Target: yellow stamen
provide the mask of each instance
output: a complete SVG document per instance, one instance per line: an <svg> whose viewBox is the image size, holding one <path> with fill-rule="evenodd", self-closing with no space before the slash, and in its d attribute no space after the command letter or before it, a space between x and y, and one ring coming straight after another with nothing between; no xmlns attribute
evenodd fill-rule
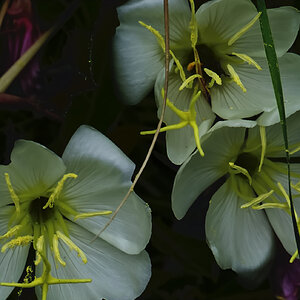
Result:
<svg viewBox="0 0 300 300"><path fill-rule="evenodd" d="M154 29L152 26L148 25L141 21L138 23L150 31L156 38L164 53L165 53L165 43L164 39L158 30ZM185 81L186 77L184 71L184 70L180 62L176 57L172 50L169 50L169 52L172 57L173 58L176 65L179 70L182 81Z"/></svg>
<svg viewBox="0 0 300 300"><path fill-rule="evenodd" d="M3 253L9 248L13 248L17 246L25 246L29 244L33 241L33 236L27 235L25 236L21 236L14 239L13 239L2 246L1 251Z"/></svg>
<svg viewBox="0 0 300 300"><path fill-rule="evenodd" d="M178 109L168 98L166 103L168 107L172 110L178 115L181 120L178 124L169 125L162 128L161 128L160 132L162 132L170 130L180 129L188 125L192 127L194 134L196 146L201 156L205 156L201 146L198 126L196 120L196 113L195 104L199 97L200 97L201 91L199 91L194 95L193 96L188 111L183 111L179 109ZM156 129L151 131L144 131L140 132L141 135L152 134L156 133ZM162 88L162 97L164 97L164 91Z"/></svg>
<svg viewBox="0 0 300 300"><path fill-rule="evenodd" d="M53 208L53 206L56 198L57 199L63 188L63 186L65 182L68 178L75 178L79 177L75 174L73 173L67 173L69 174L65 174L61 180L57 183L57 185L52 193L49 198L47 202L43 208L44 209L48 208L46 207Z"/></svg>
<svg viewBox="0 0 300 300"><path fill-rule="evenodd" d="M214 79L214 80L218 85L222 85L222 81L218 74L211 70L206 68L203 69L206 74L213 79Z"/></svg>
<svg viewBox="0 0 300 300"><path fill-rule="evenodd" d="M263 201L273 194L274 190L272 190L264 194L261 194L257 197L247 203L242 205L241 207L242 209L250 207L259 203Z"/></svg>
<svg viewBox="0 0 300 300"><path fill-rule="evenodd" d="M297 249L289 261L291 263L293 263L296 258L297 258L298 254L298 250Z"/></svg>
<svg viewBox="0 0 300 300"><path fill-rule="evenodd" d="M261 12L259 12L253 19L240 30L231 37L228 42L228 46L230 46L235 42L249 30L255 23L259 18L261 14Z"/></svg>
<svg viewBox="0 0 300 300"><path fill-rule="evenodd" d="M267 144L266 135L266 131L264 126L260 126L259 129L260 129L261 145L261 154L259 168L258 167L258 172L261 172L261 169L263 164L266 151Z"/></svg>
<svg viewBox="0 0 300 300"><path fill-rule="evenodd" d="M192 82L193 82L194 79L198 78L202 78L202 76L198 74L193 74L195 75L192 75L185 80L179 88L179 91L181 91L186 87ZM190 87L192 87L191 85Z"/></svg>
<svg viewBox="0 0 300 300"><path fill-rule="evenodd" d="M277 182L277 185L279 188L286 201L287 202L289 207L290 207L290 199L287 193L284 188L280 182ZM295 211L296 220L297 219L297 215Z"/></svg>
<svg viewBox="0 0 300 300"><path fill-rule="evenodd" d="M58 238L65 242L64 243L68 245L71 250L75 250L80 258L82 259L83 263L87 263L87 259L84 253L77 245L73 243L71 239L70 239L65 235L59 231L56 232Z"/></svg>
<svg viewBox="0 0 300 300"><path fill-rule="evenodd" d="M264 203L266 204L256 205L252 206L252 209L259 210L273 208L279 208L284 210L288 209L288 205L285 203Z"/></svg>
<svg viewBox="0 0 300 300"><path fill-rule="evenodd" d="M215 80L212 78L208 85L209 90L210 89L214 86Z"/></svg>
<svg viewBox="0 0 300 300"><path fill-rule="evenodd" d="M234 164L233 162L229 162L229 164L230 168L231 168L236 171L235 174L239 174L240 173L247 177L248 180L250 185L252 185L252 179L248 171L244 168Z"/></svg>
<svg viewBox="0 0 300 300"><path fill-rule="evenodd" d="M3 239L9 238L15 235L22 227L22 225L17 225L13 227L9 230L8 231L8 232L1 236L0 235L0 240Z"/></svg>
<svg viewBox="0 0 300 300"><path fill-rule="evenodd" d="M14 190L11 182L10 177L8 173L4 173L6 183L12 200L15 206L17 215L21 214L20 213L20 201L17 195Z"/></svg>
<svg viewBox="0 0 300 300"><path fill-rule="evenodd" d="M194 62L192 62L188 64L187 69L189 72L193 70L195 66L196 63Z"/></svg>
<svg viewBox="0 0 300 300"><path fill-rule="evenodd" d="M189 0L191 8L191 19L190 23L191 35L191 41L192 47L193 49L196 45L198 40L198 27L195 14L195 7L194 2L193 0Z"/></svg>
<svg viewBox="0 0 300 300"><path fill-rule="evenodd" d="M246 92L247 91L243 84L242 83L239 76L238 75L234 69L230 64L227 64L227 68L229 72L231 77L236 84L241 88L243 92Z"/></svg>
<svg viewBox="0 0 300 300"><path fill-rule="evenodd" d="M289 150L290 155L292 155L299 151L300 151L300 146L296 148L290 151Z"/></svg>
<svg viewBox="0 0 300 300"><path fill-rule="evenodd" d="M75 221L79 219L87 218L92 217L104 215L107 215L112 214L112 211L97 211L99 212L83 213L79 214L74 217L74 221Z"/></svg>
<svg viewBox="0 0 300 300"><path fill-rule="evenodd" d="M41 254L40 256L39 252L36 252L36 260L35 258L34 263L36 266L39 265L42 259Z"/></svg>
<svg viewBox="0 0 300 300"><path fill-rule="evenodd" d="M159 44L165 53L165 43L164 39L161 34L160 34L158 30L154 29L152 26L148 25L141 21L139 21L140 26L141 25L147 29L156 37Z"/></svg>
<svg viewBox="0 0 300 300"><path fill-rule="evenodd" d="M66 266L66 265L65 261L63 261L60 255L58 244L58 238L56 234L55 235L54 233L52 242L54 255L55 257L59 262L62 266Z"/></svg>
<svg viewBox="0 0 300 300"><path fill-rule="evenodd" d="M262 68L260 66L255 60L248 56L249 55L233 52L232 51L232 55L234 55L238 57L249 64L250 65L251 65L255 66L258 70L262 70Z"/></svg>

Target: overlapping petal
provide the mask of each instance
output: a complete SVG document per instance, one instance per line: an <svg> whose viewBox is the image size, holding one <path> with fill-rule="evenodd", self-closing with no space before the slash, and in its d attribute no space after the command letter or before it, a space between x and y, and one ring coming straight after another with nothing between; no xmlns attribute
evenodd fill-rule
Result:
<svg viewBox="0 0 300 300"><path fill-rule="evenodd" d="M114 44L114 56L115 74L117 78L117 83L125 101L130 104L135 104L142 100L152 89L157 75L164 65L164 53L157 41L155 36L137 22L141 21L154 28L164 35L164 20L163 3L158 0L140 0L138 1L130 1L124 5L118 8L118 13L120 25L117 29ZM169 8L170 12L170 43L173 50L179 54L181 49L189 45L189 31L190 11L187 1L175 0L170 2Z"/></svg>
<svg viewBox="0 0 300 300"><path fill-rule="evenodd" d="M62 299L90 299L129 300L137 298L144 290L149 280L151 273L151 266L148 254L144 251L137 255L128 255L112 246L106 242L98 238L92 243L90 242L94 236L83 228L75 224L69 223L68 227L72 241L86 254L88 261L86 265L81 262L75 252L70 252L69 248L63 243L59 245L62 256L66 262L66 267L58 266L57 268L53 267L52 269L53 276L60 278L88 278L93 279L91 283L76 284L54 285L50 286L47 299L51 300ZM49 261L54 267L56 263L52 255L48 255ZM40 300L40 291L37 291Z"/></svg>
<svg viewBox="0 0 300 300"><path fill-rule="evenodd" d="M134 193L133 192L118 213L115 218L105 231L101 234L101 238L123 251L130 254L136 254L141 252L146 247L151 235L151 212L149 206ZM65 203L69 204L72 208L81 213L92 213L96 211L106 211L108 210L114 212L129 189L129 186L115 186L115 187L104 189L95 193L87 193L86 195L76 196L65 199ZM105 216L99 216L83 219L78 219L76 222L95 235L99 233L107 223L112 215L107 215ZM72 216L68 216L72 220Z"/></svg>
<svg viewBox="0 0 300 300"><path fill-rule="evenodd" d="M16 142L11 154L11 163L7 166L0 166L0 181L1 205L5 205L11 202L10 196L4 176L4 173L8 173L12 184L13 188L21 200L33 199L45 195L45 192L55 184L63 175L66 169L66 168L61 158L57 156L54 152L39 144L31 141L20 140Z"/></svg>
<svg viewBox="0 0 300 300"><path fill-rule="evenodd" d="M263 266L270 260L274 243L272 230L263 211L255 211L251 209L241 209L240 207L244 202L234 191L230 185L230 178L223 185L214 195L211 200L209 208L206 217L206 236L210 247L219 265L224 269L230 268L239 273L250 272ZM243 179L238 179L243 187L243 195L255 196L247 182L243 184Z"/></svg>
<svg viewBox="0 0 300 300"><path fill-rule="evenodd" d="M214 136L204 141L203 148L205 156L201 157L198 152L194 153L180 168L175 178L172 194L172 208L175 215L178 219L181 219L195 200L202 192L219 178L226 174L228 170L228 161L235 161L236 157L243 142L245 131L243 128L229 128L225 127L213 132Z"/></svg>
<svg viewBox="0 0 300 300"><path fill-rule="evenodd" d="M0 252L0 270L1 268L0 277L0 282L18 282L23 272L27 259L29 248L29 246L24 246L22 247L18 247L11 249L7 249L4 253ZM2 207L0 211L0 235L6 234L8 227L8 223L11 216L15 208L11 206ZM0 289L0 300L4 300L7 299L8 295L12 292L13 288L1 286Z"/></svg>

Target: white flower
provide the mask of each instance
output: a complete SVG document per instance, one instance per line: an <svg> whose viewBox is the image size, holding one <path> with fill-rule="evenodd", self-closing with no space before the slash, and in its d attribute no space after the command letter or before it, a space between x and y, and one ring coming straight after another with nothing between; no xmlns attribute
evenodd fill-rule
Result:
<svg viewBox="0 0 300 300"><path fill-rule="evenodd" d="M260 125L267 126L278 122L277 109L262 40L257 10L250 0L216 0L205 3L195 12L190 8L187 0L169 0L170 18L170 45L173 62L170 75L169 98L180 110L188 110L195 88L201 92L196 109L198 116L198 126L205 120L211 124L214 119L214 113L224 119L237 119L251 117L263 112L258 121ZM162 0L131 0L117 10L121 24L117 29L114 48L115 56L115 72L121 93L126 101L131 104L139 102L154 86L157 103L160 110L162 101L161 92L164 82L164 46L162 36L164 32ZM283 82L287 112L287 116L300 109L300 103L297 98L300 92L299 76L300 56L286 52L293 44L299 29L300 13L294 7L282 7L268 10ZM179 130L167 132L167 148L169 157L175 164L181 164L195 148L194 134L191 126ZM164 120L169 126L178 122L180 118L168 107ZM179 87L184 88L180 93Z"/></svg>
<svg viewBox="0 0 300 300"><path fill-rule="evenodd" d="M72 137L61 158L40 144L23 140L17 141L11 155L11 163L6 166L0 166L0 230L2 247L0 257L0 299L5 299L13 289L6 286L35 287L38 298L43 300L72 299L102 299L113 300L134 299L142 293L150 277L151 267L148 255L144 250L151 233L151 215L149 207L134 192L125 204L109 227L97 238L92 242L98 232L108 221L111 213L116 209L131 184L130 180L135 165L109 140L93 128L81 126ZM23 271L31 243L36 253L36 277L32 283L17 283Z"/></svg>
<svg viewBox="0 0 300 300"><path fill-rule="evenodd" d="M203 158L195 152L181 167L176 176L172 193L172 207L176 218L181 219L198 196L215 181L224 176L225 181L212 197L206 217L206 234L209 245L219 265L224 269L231 268L237 272L246 273L254 271L265 264L271 257L274 242L272 228L287 251L293 256L296 248L288 201L285 196L285 190L287 190L287 168L285 162L285 155L280 125L280 123L266 128L258 127L249 129L224 127L214 130L203 143L203 148L206 154ZM289 138L292 153L299 151L300 147L299 130L299 112L288 118ZM291 165L292 171L292 182L295 183L293 194L298 193L300 173L300 164L295 163ZM300 209L299 198L294 198L294 203L298 213Z"/></svg>

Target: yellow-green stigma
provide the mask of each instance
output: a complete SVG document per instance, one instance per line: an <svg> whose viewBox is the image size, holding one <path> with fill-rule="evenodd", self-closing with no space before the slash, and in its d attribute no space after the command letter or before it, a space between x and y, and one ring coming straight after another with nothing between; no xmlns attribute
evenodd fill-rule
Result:
<svg viewBox="0 0 300 300"><path fill-rule="evenodd" d="M42 288L42 300L46 300L47 296L48 286L52 284L83 283L91 282L91 279L62 279L56 278L51 275L51 266L47 257L47 251L51 250L56 260L62 267L66 267L66 262L62 259L59 249L59 241L67 245L71 251L75 251L81 259L83 263L87 263L87 258L83 251L73 242L69 235L66 215L72 215L75 219L91 217L110 214L111 211L97 211L89 213L80 213L76 211L61 199L61 194L66 180L75 180L78 176L73 173L65 174L57 183L55 187L39 197L31 200L21 201L22 197L17 194L14 189L9 174L5 172L5 179L9 193L15 206L15 212L11 215L10 225L7 231L4 235L0 236L0 240L3 244L1 249L2 253L12 248L32 245L36 253L36 258L34 262L36 266L42 263L43 271L41 277L35 278L32 282L14 283L0 283L0 285L5 286L25 288L35 287L40 285Z"/></svg>

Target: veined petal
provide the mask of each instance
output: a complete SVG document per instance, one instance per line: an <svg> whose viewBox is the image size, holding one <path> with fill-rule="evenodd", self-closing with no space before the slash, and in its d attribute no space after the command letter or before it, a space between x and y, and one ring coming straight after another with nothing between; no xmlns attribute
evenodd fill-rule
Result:
<svg viewBox="0 0 300 300"><path fill-rule="evenodd" d="M263 111L270 111L276 106L276 102L273 90L269 71L266 59L258 59L257 62L262 68L260 71L246 63L233 65L235 70L246 89L244 93L239 86L233 82L228 80L223 80L222 86L215 86L211 89L212 107L213 111L221 117L225 119L232 119L250 117L255 115ZM259 90L256 88L259 86Z"/></svg>
<svg viewBox="0 0 300 300"><path fill-rule="evenodd" d="M135 167L134 163L111 141L98 131L91 127L83 125L79 127L70 140L63 154L62 158L67 167L67 172L71 172L78 175L77 179L67 181L64 186L68 191L67 193L68 197L78 196L100 190L108 187L126 183L130 183L131 177Z"/></svg>
<svg viewBox="0 0 300 300"><path fill-rule="evenodd" d="M140 253L146 246L151 236L151 211L147 204L143 201L134 193L132 193L107 229L102 233L100 237L114 246L127 253L132 254ZM116 186L118 185L103 189L97 192L84 194L70 198L62 199L65 203L69 204L72 208L81 213L91 213L97 211L110 211L114 212L129 189L129 185L125 186ZM80 225L95 235L99 233L104 227L112 215L103 215L82 219L76 220L76 223ZM71 221L73 216L68 216Z"/></svg>
<svg viewBox="0 0 300 300"><path fill-rule="evenodd" d="M29 250L29 246L24 246L22 247L16 247L12 249L8 249L3 253L0 252L0 266L1 270L0 275L0 282L18 282L23 272L26 262ZM8 223L12 213L14 212L14 207L10 206L2 207L0 211L0 236L6 233L8 229ZM2 300L7 299L8 295L12 292L13 288L1 286L0 289L0 299Z"/></svg>
<svg viewBox="0 0 300 300"><path fill-rule="evenodd" d="M271 126L267 126L266 129L267 146L266 155L268 157L285 157L284 142L281 125L282 124L278 123ZM287 118L287 125L288 131L287 129L288 139L291 152L292 150L300 147L300 140L299 133L300 127L299 120L300 116L300 112L297 112ZM255 128L250 130L248 136L248 141L253 140L255 145L260 138L259 132L259 128ZM299 156L300 152L299 151L292 155L295 156Z"/></svg>
<svg viewBox="0 0 300 300"><path fill-rule="evenodd" d="M211 134L203 143L203 148L205 156L201 157L198 152L194 153L180 168L175 178L172 194L172 208L176 218L180 219L183 218L189 208L199 195L208 187L219 178L226 174L228 169L228 164L230 161L234 161L238 154L244 139L245 129L243 128L229 128L225 127L212 132Z"/></svg>
<svg viewBox="0 0 300 300"><path fill-rule="evenodd" d="M117 29L114 44L114 57L115 75L121 92L125 101L130 104L136 104L146 96L150 91L155 83L155 79L158 73L164 66L164 55L163 51L157 42L156 37L137 22L142 21L156 29L164 36L164 27L163 4L160 0L140 0L138 1L130 1L118 8L118 14L120 21L120 25ZM170 26L170 48L177 54L176 49L188 48L190 44L189 22L190 20L190 11L187 1L175 0L170 2L169 6Z"/></svg>
<svg viewBox="0 0 300 300"><path fill-rule="evenodd" d="M255 211L251 209L242 209L240 208L244 201L236 195L230 184L230 178L223 185L213 196L206 216L206 236L210 247L217 261L221 268L226 269L230 268L239 273L250 272L260 267L269 261L274 244L273 235L271 228L263 211ZM248 184L241 179L237 178L243 187L243 193L248 196L255 196Z"/></svg>
<svg viewBox="0 0 300 300"><path fill-rule="evenodd" d="M75 284L53 285L49 286L49 290L47 300L66 299L90 299L129 300L137 298L144 290L150 278L151 272L151 264L147 253L144 251L137 255L129 255L115 248L101 239L96 239L92 244L93 235L76 224L69 223L68 226L71 239L86 255L88 261L86 265L82 263L75 252L70 252L69 248L63 243L59 243L60 252L66 263L65 267L59 265L58 268L52 267L52 275L59 278L92 278L92 283ZM48 257L52 266L55 266L55 262L51 253ZM37 287L37 292L40 300L40 287ZM38 267L40 274L41 263Z"/></svg>
<svg viewBox="0 0 300 300"><path fill-rule="evenodd" d="M181 129L171 130L166 132L167 153L169 158L174 164L181 165L195 149L196 145L193 129L188 125ZM179 92L179 88L182 83L179 74L175 74L174 69L169 75L168 97L173 104L179 109L187 112L193 95L193 89L186 88ZM210 107L210 106L201 94L196 103L196 120L199 127L199 133L200 137L205 134L214 120L215 116ZM158 116L160 116L163 100L161 92L164 85L164 69L158 75L155 86L155 95L158 108ZM168 107L166 107L164 122L168 125L177 124L181 119ZM204 125L202 121L208 121L204 123Z"/></svg>
<svg viewBox="0 0 300 300"><path fill-rule="evenodd" d="M39 144L31 141L17 140L11 154L11 163L7 166L0 166L0 188L1 198L6 200L2 202L7 202L10 197L4 175L5 171L8 173L14 190L20 198L20 200L33 199L41 196L62 177L66 169L66 168L61 158L57 156L54 152Z"/></svg>
<svg viewBox="0 0 300 300"><path fill-rule="evenodd" d="M280 57L287 52L294 42L297 36L299 29L300 21L300 17L299 12L296 8L286 6L282 7L270 9L267 10L270 24L275 46L276 52L278 57ZM256 22L251 29L247 32L239 39L234 43L233 47L236 52L245 53L253 57L265 57L265 52L262 39L259 22Z"/></svg>
<svg viewBox="0 0 300 300"><path fill-rule="evenodd" d="M300 109L300 100L299 102L300 86L299 84L300 80L300 76L299 72L300 64L300 56L296 54L291 53L287 53L278 59L284 96L285 104L285 111L287 117ZM258 124L264 126L269 126L279 122L279 115L278 110L276 105L274 109L268 112L264 112L257 120Z"/></svg>
<svg viewBox="0 0 300 300"><path fill-rule="evenodd" d="M281 209L272 208L265 210L268 218L276 234L281 242L283 246L290 255L293 255L297 248L294 235L294 231L291 216L286 212ZM287 176L281 173L274 171L272 173L272 178L275 184L279 181L287 192L288 190L288 185ZM300 203L299 198L294 197L293 201L298 217L300 214ZM293 163L291 166L291 171L300 174L300 164ZM277 195L277 199L283 203L287 203L282 195ZM296 183L299 179L292 178L292 183ZM286 164L282 163L275 163L282 166L286 168ZM293 190L292 190L293 195L300 194Z"/></svg>
<svg viewBox="0 0 300 300"><path fill-rule="evenodd" d="M257 13L255 6L248 0L214 0L201 5L196 14L199 31L199 43L204 44L211 47L212 49L223 52L229 49L228 43L229 39L253 19Z"/></svg>

